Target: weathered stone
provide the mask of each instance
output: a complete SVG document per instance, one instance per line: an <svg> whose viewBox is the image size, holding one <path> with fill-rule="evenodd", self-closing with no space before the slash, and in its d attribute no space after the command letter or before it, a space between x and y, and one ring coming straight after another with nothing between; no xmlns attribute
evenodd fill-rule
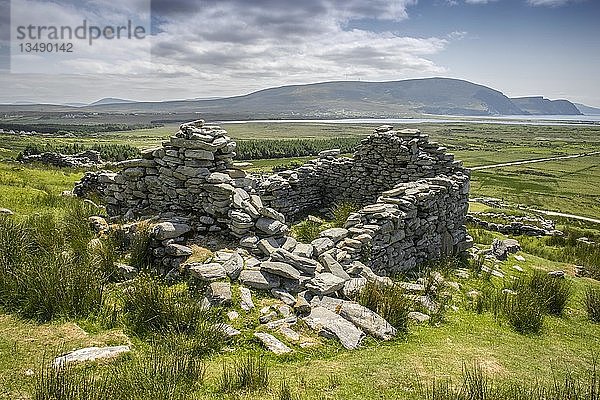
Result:
<svg viewBox="0 0 600 400"><path fill-rule="evenodd" d="M204 281L214 281L223 279L227 277L227 273L223 267L220 263L210 263L206 264L196 263L186 264L191 275L195 278Z"/></svg>
<svg viewBox="0 0 600 400"><path fill-rule="evenodd" d="M355 302L336 299L328 297L324 297L318 301L318 306L326 308L340 315L347 320L351 322L363 331L378 339L385 340L389 340L396 336L397 332L395 328L388 323L385 319L373 311Z"/></svg>
<svg viewBox="0 0 600 400"><path fill-rule="evenodd" d="M306 284L306 288L312 292L319 295L325 295L333 293L343 288L345 280L334 275L330 273L322 273L318 274L313 278Z"/></svg>
<svg viewBox="0 0 600 400"><path fill-rule="evenodd" d="M221 323L216 325L217 329L223 333L226 337L234 337L240 335L241 333L240 331L232 327L231 325L223 323Z"/></svg>
<svg viewBox="0 0 600 400"><path fill-rule="evenodd" d="M413 311L408 313L408 318L417 322L418 323L422 323L427 322L432 318L428 315L420 312Z"/></svg>
<svg viewBox="0 0 600 400"><path fill-rule="evenodd" d="M320 236L329 238L335 243L339 242L340 241L348 236L348 230L343 228L331 228L321 232Z"/></svg>
<svg viewBox="0 0 600 400"><path fill-rule="evenodd" d="M122 346L102 347L90 347L77 350L56 358L54 359L53 364L56 368L72 362L80 362L93 361L101 359L105 359L114 358L120 355L131 351L130 346L126 345Z"/></svg>
<svg viewBox="0 0 600 400"><path fill-rule="evenodd" d="M236 280L239 276L244 266L244 260L237 250L232 255L228 260L223 263L223 267L228 275L232 280Z"/></svg>
<svg viewBox="0 0 600 400"><path fill-rule="evenodd" d="M279 221L271 218L262 217L257 220L256 224L256 228L268 235L275 235L285 233L288 229L286 225Z"/></svg>
<svg viewBox="0 0 600 400"><path fill-rule="evenodd" d="M98 233L104 231L109 228L109 226L105 219L101 217L97 216L92 216L88 219L90 223L90 224L96 233ZM1 211L5 210L9 211L11 210L4 209L0 209L0 214L5 214L12 215L12 212L8 213L6 212Z"/></svg>
<svg viewBox="0 0 600 400"><path fill-rule="evenodd" d="M325 237L314 239L311 243L317 255L319 255L330 249L334 247L335 243L329 238Z"/></svg>
<svg viewBox="0 0 600 400"><path fill-rule="evenodd" d="M270 237L268 238L262 239L258 242L257 247L264 255L269 256L270 256L280 247L278 243L274 238Z"/></svg>
<svg viewBox="0 0 600 400"><path fill-rule="evenodd" d="M346 271L343 268L340 263L336 260L329 254L323 254L320 258L325 272L329 272L334 275L346 281L350 279L350 277Z"/></svg>
<svg viewBox="0 0 600 400"><path fill-rule="evenodd" d="M300 340L300 336L298 333L287 326L284 325L279 328L279 332L289 341L293 342L297 342Z"/></svg>
<svg viewBox="0 0 600 400"><path fill-rule="evenodd" d="M251 311L255 306L252 300L252 295L250 289L243 287L240 286L240 296L241 300L240 307L245 311Z"/></svg>
<svg viewBox="0 0 600 400"><path fill-rule="evenodd" d="M259 339L264 346L272 352L277 355L285 354L293 351L287 346L273 336L269 334L261 332L255 332L254 336Z"/></svg>
<svg viewBox="0 0 600 400"><path fill-rule="evenodd" d="M269 290L273 288L279 287L280 281L278 277L262 271L245 269L240 273L239 280L244 285L260 290Z"/></svg>
<svg viewBox="0 0 600 400"><path fill-rule="evenodd" d="M353 324L334 312L320 306L312 308L309 315L303 318L309 327L316 331L320 334L329 337L336 337L346 349L357 349L364 337L364 333Z"/></svg>
<svg viewBox="0 0 600 400"><path fill-rule="evenodd" d="M276 299L280 300L289 306L293 306L296 302L296 299L291 294L284 290L275 288L271 289L271 293Z"/></svg>
<svg viewBox="0 0 600 400"><path fill-rule="evenodd" d="M231 286L229 282L212 282L209 286L207 290L207 295L211 304L218 305L230 305L232 301L232 297Z"/></svg>
<svg viewBox="0 0 600 400"><path fill-rule="evenodd" d="M310 302L307 297L308 297L308 293L306 292L301 292L296 296L296 300L293 306L295 311L300 314L305 315L311 312L311 306Z"/></svg>
<svg viewBox="0 0 600 400"><path fill-rule="evenodd" d="M319 263L312 259L299 256L289 252L281 248L274 251L271 255L272 259L278 261L287 263L299 270L305 272L309 274L313 274L319 265Z"/></svg>
<svg viewBox="0 0 600 400"><path fill-rule="evenodd" d="M193 253L192 249L186 246L181 245L172 243L168 244L165 248L167 254L176 257L187 257L192 255Z"/></svg>
<svg viewBox="0 0 600 400"><path fill-rule="evenodd" d="M163 222L154 226L152 231L157 240L163 240L175 238L179 237L191 231L191 227L189 225L185 224L169 222Z"/></svg>
<svg viewBox="0 0 600 400"><path fill-rule="evenodd" d="M0 214L9 215L14 215L14 212L9 209L5 208L0 208ZM98 218L100 218L99 216Z"/></svg>
<svg viewBox="0 0 600 400"><path fill-rule="evenodd" d="M367 284L367 279L362 277L357 278L351 278L345 282L342 291L344 297L350 299L355 298L362 290Z"/></svg>
<svg viewBox="0 0 600 400"><path fill-rule="evenodd" d="M296 269L290 265L282 262L262 262L260 265L260 269L275 275L285 278L296 280L300 279L300 272Z"/></svg>

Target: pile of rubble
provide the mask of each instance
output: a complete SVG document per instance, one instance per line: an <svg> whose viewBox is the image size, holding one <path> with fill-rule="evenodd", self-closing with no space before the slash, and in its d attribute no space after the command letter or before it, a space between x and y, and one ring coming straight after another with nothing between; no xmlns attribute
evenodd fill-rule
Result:
<svg viewBox="0 0 600 400"><path fill-rule="evenodd" d="M21 155L18 161L25 163L40 163L59 167L86 168L99 167L105 164L101 157L99 152L94 150L88 150L77 154L67 155L54 152L45 152L40 154L26 155Z"/></svg>

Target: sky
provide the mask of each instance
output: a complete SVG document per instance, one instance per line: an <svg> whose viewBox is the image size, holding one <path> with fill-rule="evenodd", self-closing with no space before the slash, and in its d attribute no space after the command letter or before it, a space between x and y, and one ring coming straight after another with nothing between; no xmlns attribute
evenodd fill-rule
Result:
<svg viewBox="0 0 600 400"><path fill-rule="evenodd" d="M553 99L564 98L600 108L600 22L600 0L219 0L133 0L116 2L111 0L0 0L0 104L28 101L54 103L90 102L106 97L112 97L145 101L232 96L276 86L338 80L382 81L439 76L463 79L494 88L512 97L538 95ZM17 26L34 25L78 26L84 19L99 26L118 25L131 19L148 33L143 39L111 40L100 38L91 45L76 42L76 51L70 54L28 54L19 52L15 38Z"/></svg>

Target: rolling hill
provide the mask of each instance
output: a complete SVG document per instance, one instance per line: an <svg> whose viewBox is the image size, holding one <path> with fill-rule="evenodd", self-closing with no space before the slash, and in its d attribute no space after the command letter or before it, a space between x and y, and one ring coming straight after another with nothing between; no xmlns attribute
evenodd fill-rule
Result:
<svg viewBox="0 0 600 400"><path fill-rule="evenodd" d="M548 114L581 115L576 106L565 100L553 101L538 97L511 99L501 92L488 87L462 80L446 78L427 78L384 82L368 82L344 81L285 86L260 90L246 95L224 98L215 98L154 102L135 102L117 99L106 99L78 108L44 105L0 106L0 112L28 111L33 112L80 112L138 114L169 114L198 113L218 119L257 119L270 118L279 119L302 118L395 118L427 114L484 116L491 115L511 115Z"/></svg>

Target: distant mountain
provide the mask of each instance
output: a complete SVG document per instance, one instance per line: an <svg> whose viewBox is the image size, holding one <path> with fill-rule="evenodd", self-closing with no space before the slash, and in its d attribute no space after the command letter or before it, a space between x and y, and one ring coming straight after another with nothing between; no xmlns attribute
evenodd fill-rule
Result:
<svg viewBox="0 0 600 400"><path fill-rule="evenodd" d="M477 116L547 114L582 115L576 106L565 100L552 101L541 97L531 97L511 99L501 92L488 87L462 80L447 78L428 78L383 82L342 81L277 87L257 91L246 95L224 98L204 98L156 102L140 102L111 98L103 99L84 107L73 108L45 105L1 106L0 111L9 112L19 111L38 112L84 112L165 115L162 119L158 116L155 121L178 120L179 117L166 115L199 114L214 120L249 119L355 118L385 118L414 117L425 114Z"/></svg>
<svg viewBox="0 0 600 400"><path fill-rule="evenodd" d="M129 104L136 103L136 101L123 99L115 98L104 98L89 104L89 106L103 105L116 104Z"/></svg>
<svg viewBox="0 0 600 400"><path fill-rule="evenodd" d="M585 115L600 115L600 108L598 108L587 106L583 104L578 103L574 103L578 110Z"/></svg>
<svg viewBox="0 0 600 400"><path fill-rule="evenodd" d="M514 104L526 113L534 115L583 115L574 104L567 100L550 100L540 96L534 96L530 97L513 98L511 99Z"/></svg>
<svg viewBox="0 0 600 400"><path fill-rule="evenodd" d="M508 97L496 90L484 86L461 80L445 78L429 78L386 82L360 82L346 81L287 86L265 89L246 95L220 99L145 103L94 105L87 108L103 112L196 112L218 114L230 113L235 109L235 114L250 117L301 118L378 117L387 117L414 116L422 114L460 115L485 115L518 114L523 113Z"/></svg>

